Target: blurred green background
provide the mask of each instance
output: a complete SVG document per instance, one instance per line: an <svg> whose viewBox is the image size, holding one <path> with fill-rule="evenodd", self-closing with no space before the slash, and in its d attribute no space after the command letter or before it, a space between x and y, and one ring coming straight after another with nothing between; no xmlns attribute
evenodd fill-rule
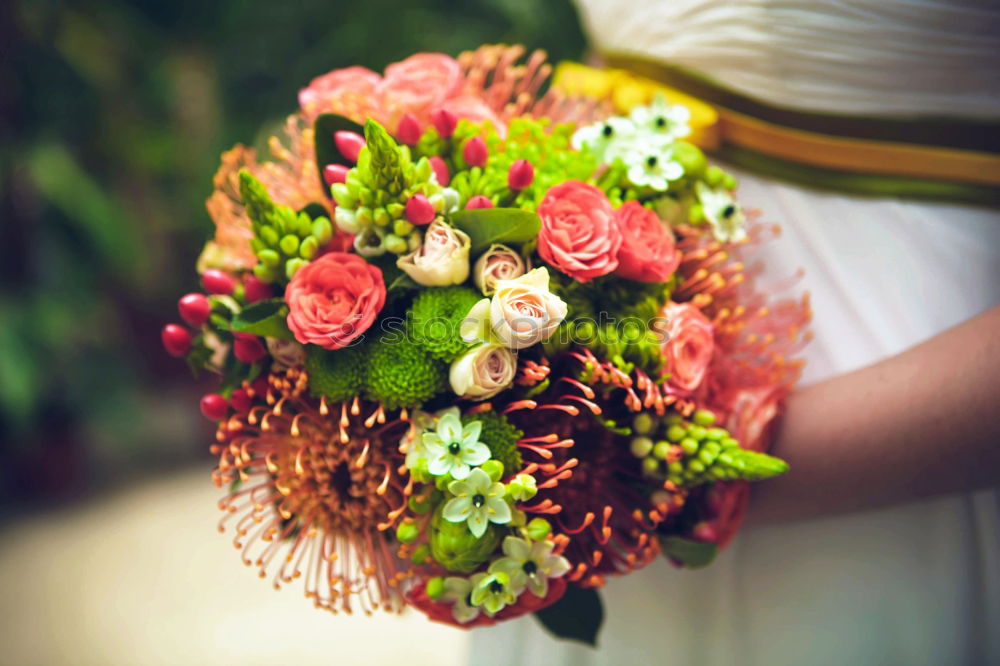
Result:
<svg viewBox="0 0 1000 666"><path fill-rule="evenodd" d="M357 63L377 70L416 51L458 52L486 43L519 43L548 50L552 61L582 56L585 41L569 0L413 0L405 2L254 2L187 0L69 2L10 0L0 4L0 42L5 65L0 71L0 119L4 136L0 153L0 369L0 504L7 515L32 507L75 500L111 486L193 462L211 465L208 449L213 428L198 412L198 398L211 384L196 385L184 364L161 351L159 329L176 318L176 299L196 287L194 260L213 227L204 207L221 151L238 142L259 143L296 105L296 90L327 70Z"/></svg>

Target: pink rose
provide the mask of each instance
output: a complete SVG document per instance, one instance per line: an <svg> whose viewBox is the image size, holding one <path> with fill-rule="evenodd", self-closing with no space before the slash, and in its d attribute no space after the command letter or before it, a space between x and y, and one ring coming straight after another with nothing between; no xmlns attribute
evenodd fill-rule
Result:
<svg viewBox="0 0 1000 666"><path fill-rule="evenodd" d="M322 256L297 271L286 289L285 300L289 307L287 323L297 341L303 344L311 343L332 350L346 346L370 327L385 301L386 290L380 269L354 254L333 252Z"/></svg>
<svg viewBox="0 0 1000 666"><path fill-rule="evenodd" d="M625 203L616 211L615 218L622 236L622 244L617 257L620 264L615 274L633 280L652 283L667 282L679 265L681 257L675 246L673 235L654 212L633 201Z"/></svg>
<svg viewBox="0 0 1000 666"><path fill-rule="evenodd" d="M615 219L615 212L604 193L595 187L578 181L570 181L549 189L537 210L542 223L538 238L538 252L547 263L580 282L587 282L594 278L613 272L619 265L617 256L622 243L622 237Z"/></svg>
<svg viewBox="0 0 1000 666"><path fill-rule="evenodd" d="M664 336L661 346L665 361L662 373L670 375L667 384L672 388L686 394L695 391L703 381L714 351L714 327L699 309L688 303L681 304L669 302L661 312L665 320L659 327Z"/></svg>
<svg viewBox="0 0 1000 666"><path fill-rule="evenodd" d="M439 108L444 101L458 94L463 86L464 80L459 63L447 55L431 53L420 53L388 66L377 92L387 113L388 126L395 127L400 117L407 112L415 114L422 122L427 122L431 112Z"/></svg>
<svg viewBox="0 0 1000 666"><path fill-rule="evenodd" d="M354 66L335 70L312 80L308 87L299 90L299 104L305 116L312 121L319 115L337 108L343 108L337 103L341 98L348 97L366 99L372 96L381 79L378 74L363 67Z"/></svg>

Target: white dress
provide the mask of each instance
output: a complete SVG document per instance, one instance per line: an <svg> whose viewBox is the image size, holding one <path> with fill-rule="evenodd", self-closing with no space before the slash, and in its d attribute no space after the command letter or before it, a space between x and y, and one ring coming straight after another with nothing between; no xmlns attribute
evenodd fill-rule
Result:
<svg viewBox="0 0 1000 666"><path fill-rule="evenodd" d="M989 490L852 515L777 526L745 528L710 568L697 571L676 570L663 560L627 577L612 579L602 591L606 614L599 650L592 650L552 639L529 617L474 632L470 664L797 664L1000 664L1000 496ZM981 2L796 1L702 2L692 0L609 2L582 0L581 11L595 47L686 65L771 104L863 115L944 114L983 118L1000 116L1000 4ZM733 170L741 181L740 201L782 225L784 233L765 250L768 272L779 277L806 268L800 287L812 293L814 341L807 348L806 384L862 367L904 350L1000 302L1000 210L824 193ZM894 89L885 81L906 82Z"/></svg>

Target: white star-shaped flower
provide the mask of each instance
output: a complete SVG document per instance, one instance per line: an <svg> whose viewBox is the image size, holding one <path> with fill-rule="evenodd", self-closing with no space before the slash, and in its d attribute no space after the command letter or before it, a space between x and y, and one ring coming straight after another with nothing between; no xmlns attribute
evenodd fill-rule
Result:
<svg viewBox="0 0 1000 666"><path fill-rule="evenodd" d="M469 476L471 468L487 461L490 456L490 449L479 441L482 425L478 420L462 425L459 409L455 407L440 412L437 418L435 431L424 432L422 436L423 454L427 461L429 473L436 476L449 474L455 479L464 479Z"/></svg>
<svg viewBox="0 0 1000 666"><path fill-rule="evenodd" d="M668 104L662 96L657 95L651 104L644 106L638 106L633 108L630 114L630 118L640 135L652 134L661 136L670 141L680 139L690 134L690 111L685 106Z"/></svg>
<svg viewBox="0 0 1000 666"><path fill-rule="evenodd" d="M553 544L547 541L533 542L509 535L504 540L502 547L505 557L497 560L489 567L489 572L505 572L510 578L510 585L515 592L519 593L526 587L537 597L544 598L548 591L548 579L561 577L571 569L567 559L559 555L552 555Z"/></svg>
<svg viewBox="0 0 1000 666"><path fill-rule="evenodd" d="M684 174L684 168L677 162L673 158L670 150L661 146L634 144L631 150L623 156L623 160L627 167L627 176L630 182L637 186L645 186L657 191L666 191L669 187L669 182L681 178Z"/></svg>
<svg viewBox="0 0 1000 666"><path fill-rule="evenodd" d="M492 481L488 474L481 469L477 468L471 471L466 479L453 481L447 488L454 497L445 504L441 515L447 520L454 523L467 522L470 531L477 539L484 534L490 522L501 524L509 523L512 518L512 512L505 498L505 486L501 483Z"/></svg>
<svg viewBox="0 0 1000 666"><path fill-rule="evenodd" d="M744 240L747 236L745 228L745 215L742 209L735 200L731 192L722 187L712 188L700 181L695 185L695 191L701 204L705 217L711 225L714 237L721 243L738 242Z"/></svg>
<svg viewBox="0 0 1000 666"><path fill-rule="evenodd" d="M582 127L573 134L571 144L575 150L590 152L602 163L609 163L620 157L623 151L630 145L635 134L635 126L627 117L612 117L603 122Z"/></svg>

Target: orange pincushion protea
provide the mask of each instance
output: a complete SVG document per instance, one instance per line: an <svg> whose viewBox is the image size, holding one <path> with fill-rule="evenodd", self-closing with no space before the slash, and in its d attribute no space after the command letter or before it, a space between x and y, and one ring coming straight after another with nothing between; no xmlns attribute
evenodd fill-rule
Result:
<svg viewBox="0 0 1000 666"><path fill-rule="evenodd" d="M403 460L395 445L410 425L402 417L388 418L382 407L357 400L331 407L302 395L308 382L305 373L294 369L267 376L267 387L245 414L235 414L220 424L213 452L220 457L213 477L217 486L231 486L231 493L218 505L227 514L220 522L220 532L235 519L235 546L242 551L244 564L258 567L263 578L269 567L277 567L272 579L276 588L304 575L306 594L320 609L351 612L354 599L365 613L380 608L399 611L403 604L398 584L406 577L382 533L404 508L411 489L397 470Z"/></svg>

